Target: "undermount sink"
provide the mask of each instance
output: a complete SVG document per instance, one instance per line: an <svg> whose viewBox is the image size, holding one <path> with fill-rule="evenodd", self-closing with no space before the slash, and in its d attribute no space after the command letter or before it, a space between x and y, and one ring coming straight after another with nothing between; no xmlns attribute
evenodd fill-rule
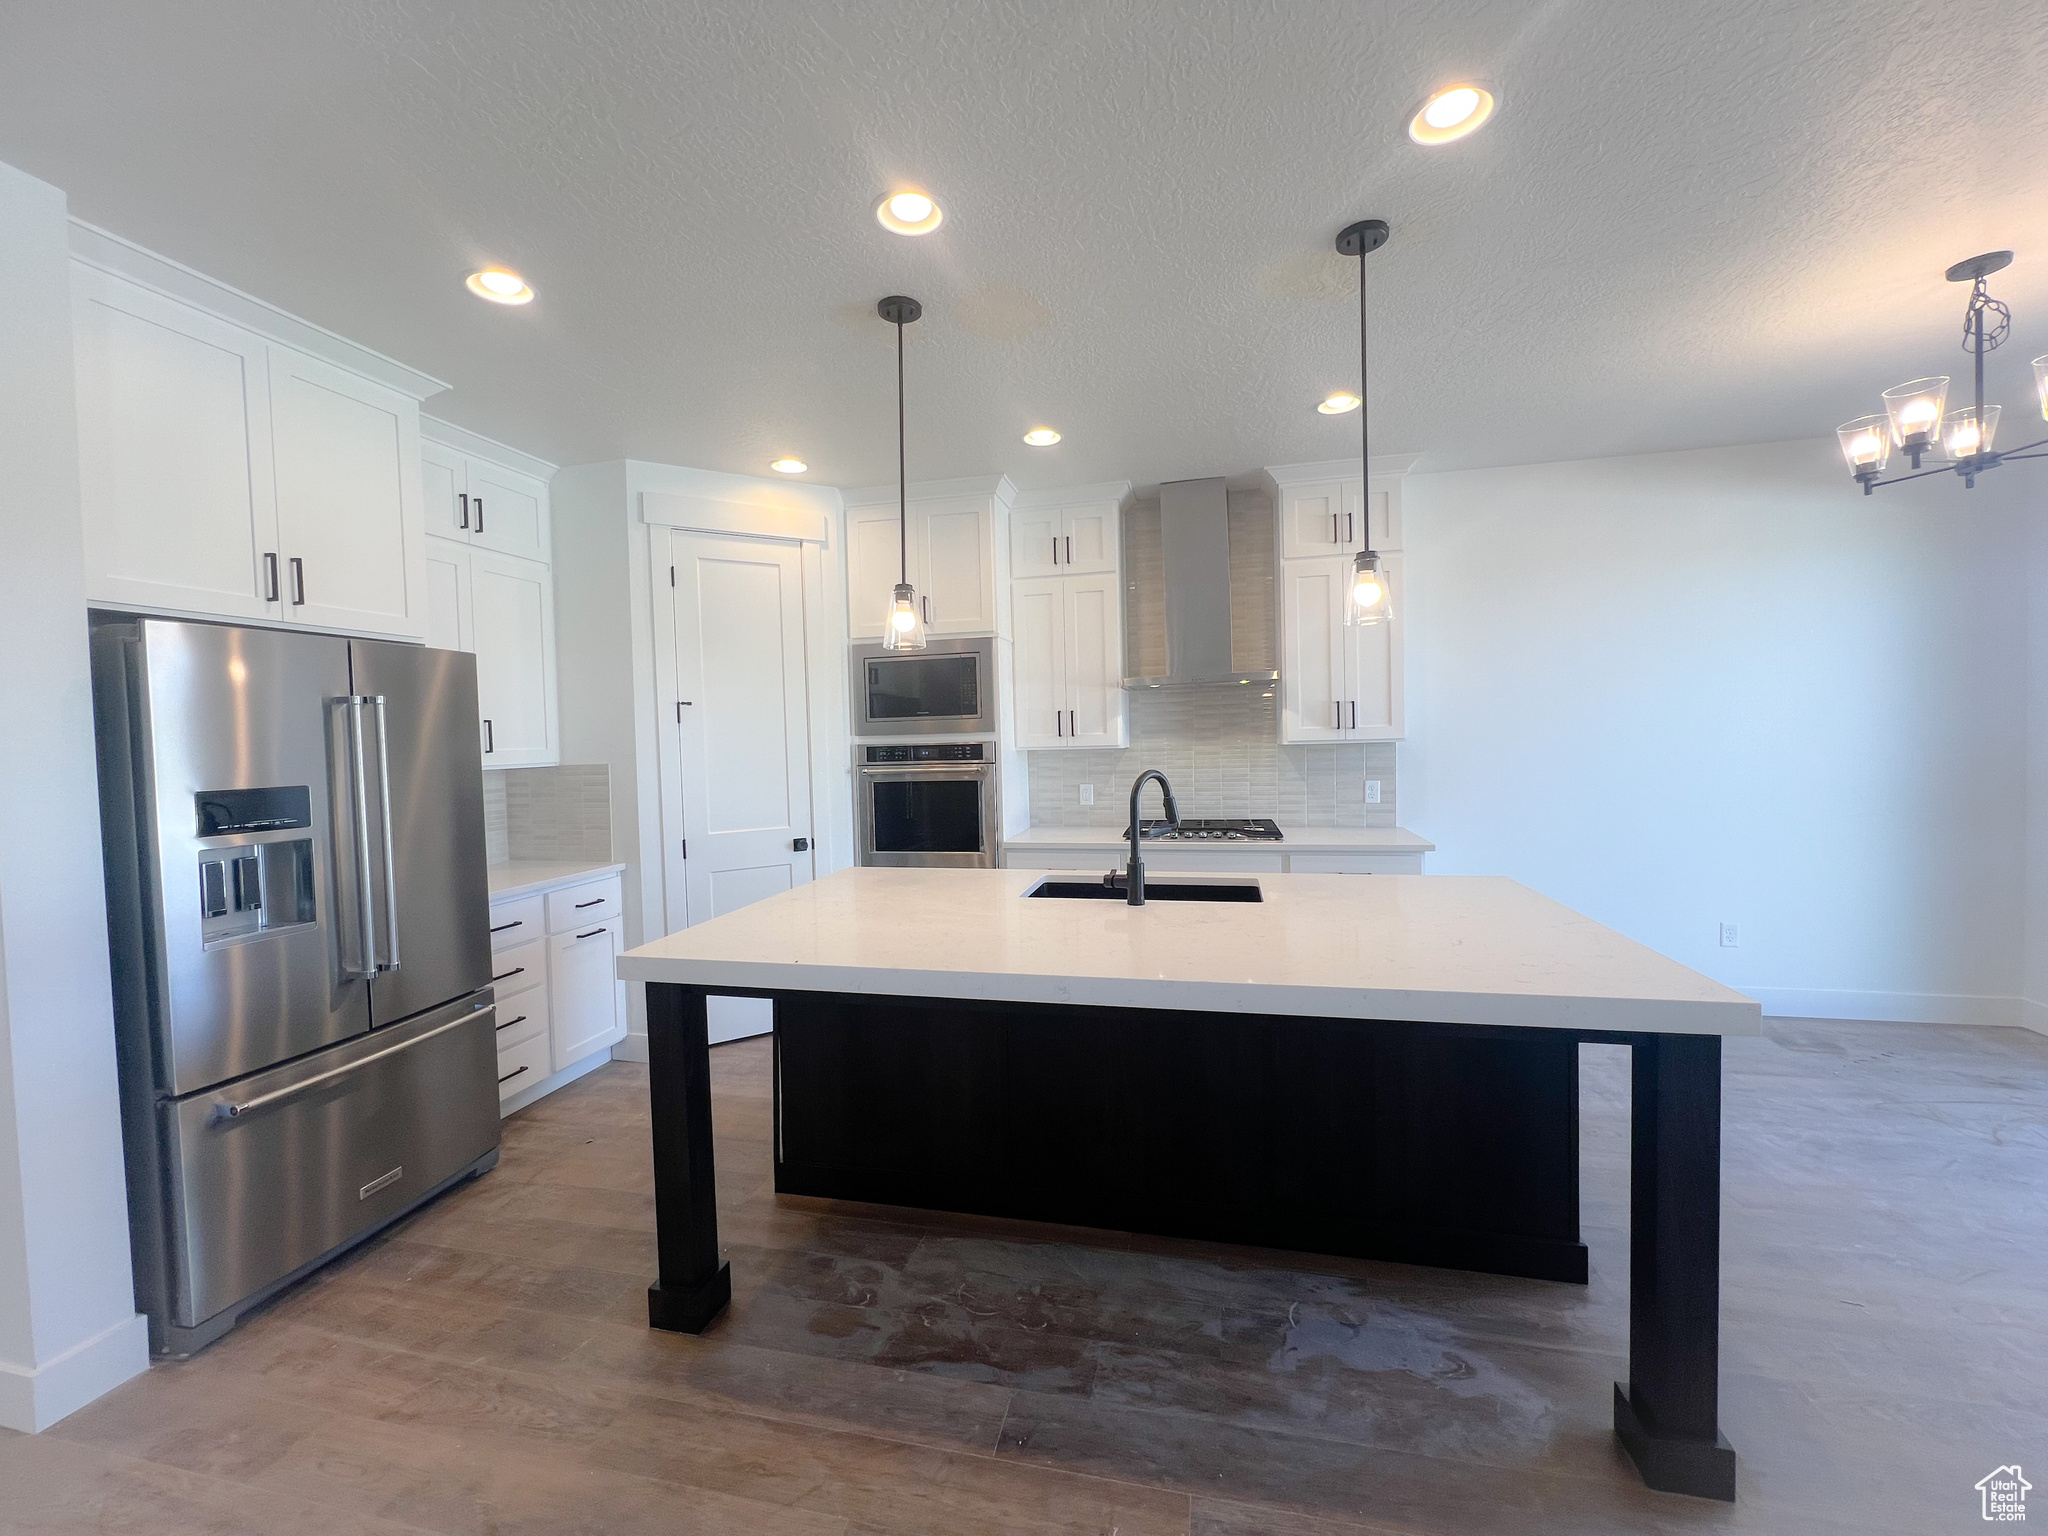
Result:
<svg viewBox="0 0 2048 1536"><path fill-rule="evenodd" d="M1168 902L1257 903L1263 900L1259 885L1254 881L1198 883L1148 877L1144 885L1145 903ZM1044 880L1023 894L1029 898L1077 899L1127 902L1127 892L1123 887L1105 885L1099 878L1094 880Z"/></svg>

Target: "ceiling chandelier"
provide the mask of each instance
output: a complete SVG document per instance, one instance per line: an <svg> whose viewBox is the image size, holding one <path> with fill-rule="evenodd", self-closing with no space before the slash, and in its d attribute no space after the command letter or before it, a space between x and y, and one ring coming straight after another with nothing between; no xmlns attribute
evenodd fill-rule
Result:
<svg viewBox="0 0 2048 1536"><path fill-rule="evenodd" d="M907 474L906 470L903 344L903 327L921 318L922 306L916 299L894 294L879 301L876 312L896 327L899 422L899 581L895 586L881 637L886 650L924 650L927 645L923 610L907 574Z"/></svg>
<svg viewBox="0 0 2048 1536"><path fill-rule="evenodd" d="M1950 266L1947 281L1974 283L1965 318L1963 348L1973 356L1975 394L1971 406L1947 410L1948 376L1917 379L1883 392L1884 413L1859 418L1838 428L1840 444L1849 468L1867 496L1879 487L1952 471L1962 476L1966 488L1973 488L1977 475L2010 460L2048 457L2048 437L2002 453L1992 449L2002 407L1984 402L1984 357L2010 338L2011 315L2006 305L1987 294L1986 277L2012 263L2012 251L1995 251ZM2043 417L2048 419L2048 355L2032 361ZM1915 473L1880 478L1893 450L1906 454Z"/></svg>
<svg viewBox="0 0 2048 1536"><path fill-rule="evenodd" d="M1364 537L1363 546L1353 559L1352 599L1346 608L1346 624L1377 625L1392 618L1388 580L1372 547L1370 522L1369 411L1368 407L1365 257L1383 246L1390 237L1390 226L1382 219L1366 219L1347 226L1336 238L1336 249L1342 254L1359 258L1359 344L1360 359L1358 404L1361 432L1361 506Z"/></svg>

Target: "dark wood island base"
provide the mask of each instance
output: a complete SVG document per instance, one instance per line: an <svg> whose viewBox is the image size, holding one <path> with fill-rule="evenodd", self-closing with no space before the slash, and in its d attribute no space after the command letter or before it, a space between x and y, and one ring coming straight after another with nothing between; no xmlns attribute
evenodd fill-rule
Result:
<svg viewBox="0 0 2048 1536"><path fill-rule="evenodd" d="M1587 1254L1579 1238L1577 1046L1582 1039L1629 1044L1633 1053L1630 1381L1615 1386L1614 1430L1649 1487L1732 1501L1736 1456L1717 1428L1720 1037L1332 1019L722 988L716 994L767 996L776 1003L774 1185L779 1192L1226 1241L1585 1283ZM730 1300L730 1269L718 1259L705 987L646 983L659 1277L648 1293L651 1326L698 1334Z"/></svg>

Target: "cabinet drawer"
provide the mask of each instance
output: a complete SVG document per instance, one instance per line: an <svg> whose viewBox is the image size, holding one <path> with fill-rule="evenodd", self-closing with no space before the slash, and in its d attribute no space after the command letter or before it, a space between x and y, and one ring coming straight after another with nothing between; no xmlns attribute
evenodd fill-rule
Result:
<svg viewBox="0 0 2048 1536"><path fill-rule="evenodd" d="M549 1041L544 1033L514 1046L498 1051L497 1070L499 1094L501 1101L534 1086L549 1075Z"/></svg>
<svg viewBox="0 0 2048 1536"><path fill-rule="evenodd" d="M489 920L493 950L510 948L544 936L546 929L546 910L545 899L541 894L491 905Z"/></svg>
<svg viewBox="0 0 2048 1536"><path fill-rule="evenodd" d="M1413 854L1376 854L1322 855L1294 854L1287 859L1290 873L1380 874L1422 874L1422 854Z"/></svg>
<svg viewBox="0 0 2048 1536"><path fill-rule="evenodd" d="M622 879L616 875L603 879L548 893L546 897L548 933L554 934L576 929L585 929L616 919L622 911Z"/></svg>
<svg viewBox="0 0 2048 1536"><path fill-rule="evenodd" d="M497 998L502 1002L545 982L546 939L540 935L527 943L495 949L492 956L491 979Z"/></svg>
<svg viewBox="0 0 2048 1536"><path fill-rule="evenodd" d="M549 1025L549 994L545 988L528 990L512 998L500 997L496 1010L497 1016L495 1028L497 1047L501 1055L537 1037L546 1037Z"/></svg>

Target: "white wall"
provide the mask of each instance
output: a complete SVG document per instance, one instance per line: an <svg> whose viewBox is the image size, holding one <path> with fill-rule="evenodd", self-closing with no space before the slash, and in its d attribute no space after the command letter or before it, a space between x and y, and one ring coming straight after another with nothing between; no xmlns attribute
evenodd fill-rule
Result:
<svg viewBox="0 0 2048 1536"><path fill-rule="evenodd" d="M1402 749L1403 822L1439 843L1432 870L1510 875L1762 1000L1774 1014L2018 1023L2022 980L2027 691L2023 510L2038 503L2039 466L2012 464L1967 491L1950 476L1860 496L1831 442L1812 441L1411 477L1407 485L1410 738ZM1717 947L1720 921L1740 924L1740 948Z"/></svg>
<svg viewBox="0 0 2048 1536"><path fill-rule="evenodd" d="M0 165L0 567L0 936L0 1427L41 1430L148 1365L146 1327L134 1309L115 1067L88 661L70 322L68 233L63 193Z"/></svg>

